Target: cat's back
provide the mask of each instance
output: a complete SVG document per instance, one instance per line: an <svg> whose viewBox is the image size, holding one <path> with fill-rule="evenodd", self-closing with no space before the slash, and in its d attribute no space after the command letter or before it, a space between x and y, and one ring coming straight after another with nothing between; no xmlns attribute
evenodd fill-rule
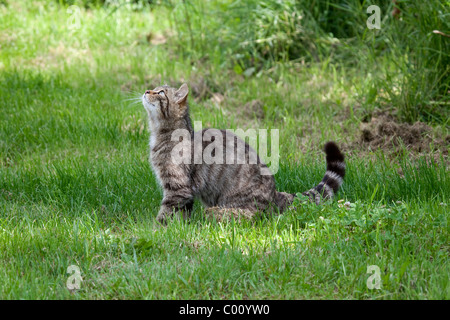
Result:
<svg viewBox="0 0 450 320"><path fill-rule="evenodd" d="M271 202L275 195L275 181L273 175L267 174L269 170L253 148L231 131L215 129L205 129L194 134L193 155L197 153L197 159L193 159L194 163L192 174L192 178L194 189L203 202L209 206L234 206L238 207L251 201L255 197L264 201ZM201 164L198 155L199 151L203 154ZM201 136L201 151L198 143ZM197 142L197 150L195 145Z"/></svg>

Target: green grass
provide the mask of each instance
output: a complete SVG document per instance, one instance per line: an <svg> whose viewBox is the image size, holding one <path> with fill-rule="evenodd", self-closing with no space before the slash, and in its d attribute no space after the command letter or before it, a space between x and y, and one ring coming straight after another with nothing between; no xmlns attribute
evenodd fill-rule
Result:
<svg viewBox="0 0 450 320"><path fill-rule="evenodd" d="M359 126L368 113L387 106L375 102L384 97L377 86L370 92L374 82L388 81L379 73L368 74L342 58L307 60L303 65L299 59L267 59L260 65L248 66L219 50L223 44L190 48L180 37L186 30L184 6L120 7L81 8L80 30L69 30L67 9L54 1L26 2L9 1L8 7L0 6L0 255L0 299L450 299L449 264L448 201L450 194L448 160L441 149L440 162L426 156L412 156L406 147L397 149L396 156L355 146L360 134ZM276 176L278 190L301 193L316 184L324 176L325 160L321 148L326 140L335 140L346 148L348 172L342 189L335 200L320 206L299 203L296 209L276 217L264 217L254 222L220 224L203 218L201 203L196 203L191 221L175 221L162 228L155 221L162 195L148 161L148 126L143 106L132 101L145 90L163 83L178 85L184 80L192 87L190 101L193 120L202 120L204 127L280 129L280 169ZM230 5L225 1L202 6L197 2L189 3L192 34L198 41L210 20L200 20L202 12ZM79 266L83 280L79 291L70 292L66 287L69 265ZM381 290L371 290L366 286L368 265L378 265L381 270ZM372 56L368 53L362 57L383 72L391 66L385 56ZM445 138L448 132L447 122L431 120L434 135ZM158 45L149 43L146 36L150 33L167 36L167 43ZM245 111L243 105L255 99L263 101L263 110ZM205 95L198 95L193 87L201 83L207 88ZM222 103L210 98L219 93L226 97ZM363 52L365 47L355 44L357 52ZM256 71L244 74L252 66ZM351 32L344 28L335 33Z"/></svg>

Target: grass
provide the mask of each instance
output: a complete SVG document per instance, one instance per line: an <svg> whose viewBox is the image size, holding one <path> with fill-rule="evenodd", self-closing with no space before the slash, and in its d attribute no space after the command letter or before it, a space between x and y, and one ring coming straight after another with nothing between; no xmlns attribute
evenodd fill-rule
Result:
<svg viewBox="0 0 450 320"><path fill-rule="evenodd" d="M370 91L374 81L385 81L378 72L368 75L345 61L320 57L319 61L275 60L261 66L246 65L205 45L204 49L186 47L180 36L186 26L184 8L135 6L80 8L80 29L72 29L67 8L52 1L28 2L10 1L7 7L0 5L0 236L0 298L5 299L450 299L449 268L448 203L450 188L447 159L442 151L439 162L425 155L412 157L406 147L397 149L396 155L351 146L359 139L361 121L376 108L382 109L380 88ZM148 161L148 130L144 108L132 100L145 90L165 82L178 86L184 79L191 87L190 102L193 120L202 120L204 127L280 129L280 169L276 176L278 190L300 193L316 184L324 173L325 159L320 149L325 141L334 140L346 147L348 174L336 200L320 206L298 203L297 209L276 217L266 217L254 222L220 224L203 218L201 203L196 203L191 221L174 221L166 227L160 227L155 221L162 195ZM190 20L195 42L208 24L198 17L209 8L193 1ZM69 265L79 266L83 280L80 290L70 291L66 287ZM381 271L381 290L367 288L368 265L378 265ZM445 122L431 121L433 134L444 137L449 133ZM262 111L243 106L255 99L262 101ZM385 56L376 59L380 70L389 70ZM147 41L149 33L167 42L159 45ZM218 93L225 98L222 102L214 99ZM373 101L369 107L363 101Z"/></svg>

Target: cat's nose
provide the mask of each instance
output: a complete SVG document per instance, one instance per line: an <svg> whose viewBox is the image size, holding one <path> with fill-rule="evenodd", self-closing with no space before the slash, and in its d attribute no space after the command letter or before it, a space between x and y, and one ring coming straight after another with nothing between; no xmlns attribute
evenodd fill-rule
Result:
<svg viewBox="0 0 450 320"><path fill-rule="evenodd" d="M150 94L150 90L146 90L145 93L146 94Z"/></svg>

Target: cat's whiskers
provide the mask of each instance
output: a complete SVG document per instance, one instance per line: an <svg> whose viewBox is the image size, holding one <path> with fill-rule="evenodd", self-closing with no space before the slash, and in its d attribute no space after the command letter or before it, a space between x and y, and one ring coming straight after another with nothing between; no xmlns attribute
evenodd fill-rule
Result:
<svg viewBox="0 0 450 320"><path fill-rule="evenodd" d="M124 102L128 102L127 107L128 108L132 106L141 104L142 102L142 93L135 91L128 91L127 94L128 98L125 98L121 100Z"/></svg>

